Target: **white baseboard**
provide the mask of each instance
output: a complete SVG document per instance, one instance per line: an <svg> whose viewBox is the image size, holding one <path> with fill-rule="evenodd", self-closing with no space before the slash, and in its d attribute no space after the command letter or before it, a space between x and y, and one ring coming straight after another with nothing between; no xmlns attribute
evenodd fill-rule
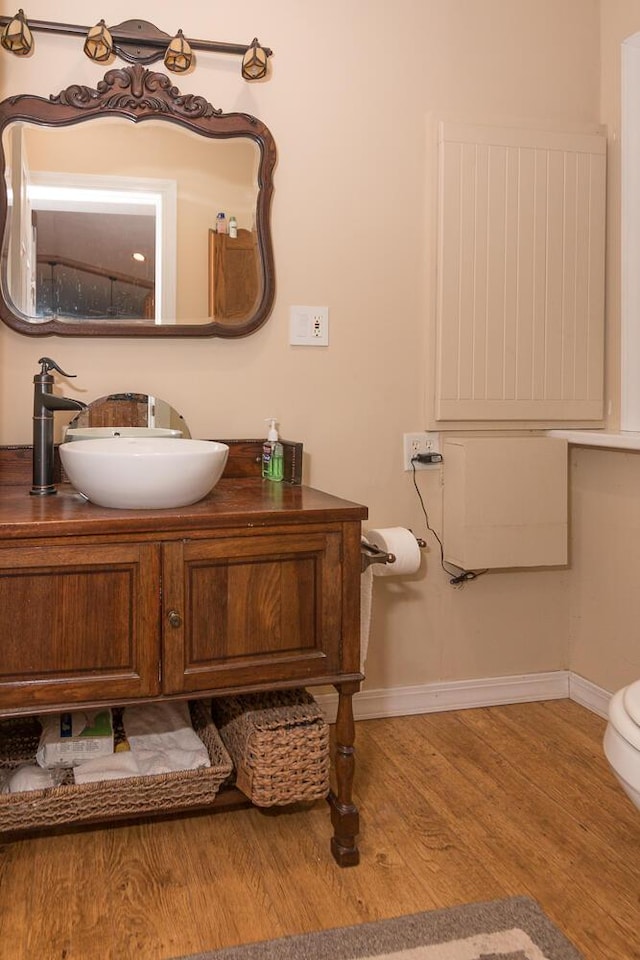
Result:
<svg viewBox="0 0 640 960"><path fill-rule="evenodd" d="M569 671L560 671L525 675L434 683L414 686L362 691L353 698L355 720L408 715L512 703L569 698L605 717L610 693ZM334 722L337 710L338 693L315 695L329 722Z"/></svg>
<svg viewBox="0 0 640 960"><path fill-rule="evenodd" d="M580 676L574 673L570 673L569 680L569 698L604 718L608 717L608 706L611 695L611 693Z"/></svg>

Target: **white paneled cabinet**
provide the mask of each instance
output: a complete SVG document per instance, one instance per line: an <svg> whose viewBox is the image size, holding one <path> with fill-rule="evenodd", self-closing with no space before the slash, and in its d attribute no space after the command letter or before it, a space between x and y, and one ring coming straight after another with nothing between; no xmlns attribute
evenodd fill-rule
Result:
<svg viewBox="0 0 640 960"><path fill-rule="evenodd" d="M435 421L439 423L551 422L577 423L602 419L603 409L604 276L606 137L599 135L442 123L439 134L439 190L437 341Z"/></svg>
<svg viewBox="0 0 640 960"><path fill-rule="evenodd" d="M444 502L443 525L445 560L465 570L563 565L567 563L568 526L567 503L568 471L566 440L544 437L478 437L449 439L444 442Z"/></svg>

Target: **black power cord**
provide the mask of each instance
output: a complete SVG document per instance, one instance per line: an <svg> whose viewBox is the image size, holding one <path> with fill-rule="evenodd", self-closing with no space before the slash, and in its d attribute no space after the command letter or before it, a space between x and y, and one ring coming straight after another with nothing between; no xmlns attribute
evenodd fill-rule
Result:
<svg viewBox="0 0 640 960"><path fill-rule="evenodd" d="M412 469L412 479L424 516L427 530L433 535L438 543L440 552L440 563L443 570L450 578L449 583L455 586L471 581L488 572L488 570L474 571L463 570L459 568L453 570L448 568L447 563L444 558L444 551L442 542L436 531L431 526L427 510L416 480L416 473L415 462L428 463L437 463L442 461L442 456L438 454L424 454L413 457L411 461Z"/></svg>

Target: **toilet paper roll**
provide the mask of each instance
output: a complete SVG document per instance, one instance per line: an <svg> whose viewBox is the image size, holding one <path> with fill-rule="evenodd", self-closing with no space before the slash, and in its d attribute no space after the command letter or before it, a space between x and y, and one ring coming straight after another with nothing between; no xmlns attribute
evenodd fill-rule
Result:
<svg viewBox="0 0 640 960"><path fill-rule="evenodd" d="M373 576L398 576L416 573L420 566L421 558L420 549L416 539L411 531L403 527L393 527L365 531L365 538L371 544L386 552L393 554L396 558L395 563L376 563L372 565Z"/></svg>
<svg viewBox="0 0 640 960"><path fill-rule="evenodd" d="M373 588L373 571L370 565L361 576L360 617L360 669L363 674L368 651L372 614Z"/></svg>

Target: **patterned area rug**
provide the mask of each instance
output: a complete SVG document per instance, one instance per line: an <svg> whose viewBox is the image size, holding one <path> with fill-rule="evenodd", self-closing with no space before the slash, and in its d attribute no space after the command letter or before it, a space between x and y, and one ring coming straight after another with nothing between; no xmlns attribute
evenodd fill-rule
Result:
<svg viewBox="0 0 640 960"><path fill-rule="evenodd" d="M421 913L389 920L274 940L193 955L180 960L585 960L582 956L546 916L535 901L527 897L515 897L507 899Z"/></svg>

